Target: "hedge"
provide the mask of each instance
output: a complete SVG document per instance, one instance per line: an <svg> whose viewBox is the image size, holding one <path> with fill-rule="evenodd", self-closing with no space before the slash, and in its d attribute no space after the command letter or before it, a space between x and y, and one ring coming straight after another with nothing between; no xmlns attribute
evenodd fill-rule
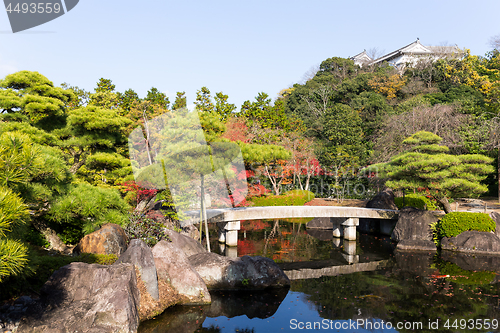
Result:
<svg viewBox="0 0 500 333"><path fill-rule="evenodd" d="M410 194L405 196L404 205L406 207L414 207L419 209L436 210L437 210L437 206L430 199L425 196L416 194ZM402 197L398 197L394 199L395 203L398 208L399 209L403 208L403 199Z"/></svg>
<svg viewBox="0 0 500 333"><path fill-rule="evenodd" d="M315 198L314 194L312 192L303 190L293 190L286 192L282 195L277 196L273 195L258 197L253 197L248 200L254 203L254 206L301 206Z"/></svg>
<svg viewBox="0 0 500 333"><path fill-rule="evenodd" d="M460 212L452 212L445 215L438 223L437 230L439 238L446 237L454 237L465 231L473 230L486 232L495 231L496 227L495 223L488 214L484 213Z"/></svg>

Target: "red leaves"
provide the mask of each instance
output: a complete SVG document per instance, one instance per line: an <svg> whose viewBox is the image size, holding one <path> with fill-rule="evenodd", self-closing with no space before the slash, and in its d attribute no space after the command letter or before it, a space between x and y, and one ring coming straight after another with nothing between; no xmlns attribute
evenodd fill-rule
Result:
<svg viewBox="0 0 500 333"><path fill-rule="evenodd" d="M135 192L136 196L136 199L137 203L144 200L148 200L155 196L157 194L158 190L154 189L145 188L142 186L134 181L126 181L126 182L119 184L123 192Z"/></svg>
<svg viewBox="0 0 500 333"><path fill-rule="evenodd" d="M231 117L226 124L226 130L222 137L226 138L233 142L240 141L246 143L250 142L250 138L248 135L248 128L245 123L243 119L235 118L236 117Z"/></svg>

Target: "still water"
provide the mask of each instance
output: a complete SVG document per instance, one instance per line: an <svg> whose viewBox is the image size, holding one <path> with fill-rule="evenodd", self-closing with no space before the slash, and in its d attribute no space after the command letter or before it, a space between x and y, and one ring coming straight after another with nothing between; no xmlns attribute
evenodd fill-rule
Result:
<svg viewBox="0 0 500 333"><path fill-rule="evenodd" d="M355 332L500 332L500 311L499 290L500 257L458 255L451 253L403 252L395 251L393 243L386 237L378 237L359 234L356 243L332 238L331 231L313 231L304 229L304 220L243 221L237 249L225 249L217 244L214 232L212 250L229 256L258 255L273 258L291 279L290 289L275 289L263 291L211 292L212 304L205 306L180 306L169 309L155 319L140 324L139 333L177 332L181 333L202 332L285 332L308 331Z"/></svg>

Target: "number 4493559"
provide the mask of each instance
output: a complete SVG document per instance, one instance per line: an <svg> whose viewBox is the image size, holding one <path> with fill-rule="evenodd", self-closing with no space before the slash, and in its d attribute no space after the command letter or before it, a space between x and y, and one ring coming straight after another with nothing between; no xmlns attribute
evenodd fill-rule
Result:
<svg viewBox="0 0 500 333"><path fill-rule="evenodd" d="M12 3L9 3L6 8L6 12L10 13L14 12L19 13L43 13L59 13L61 10L61 5L58 3L21 3L23 4L17 3L13 8Z"/></svg>
<svg viewBox="0 0 500 333"><path fill-rule="evenodd" d="M471 319L468 320L464 319L459 319L461 320L456 319L452 322L449 318L444 324L444 328L449 329L468 329L477 330L486 329L484 330L492 329L496 329L500 326L497 319L475 319L477 320Z"/></svg>

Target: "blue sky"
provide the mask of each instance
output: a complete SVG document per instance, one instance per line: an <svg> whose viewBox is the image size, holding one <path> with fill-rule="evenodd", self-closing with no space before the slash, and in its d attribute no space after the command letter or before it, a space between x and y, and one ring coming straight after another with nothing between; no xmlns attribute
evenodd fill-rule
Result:
<svg viewBox="0 0 500 333"><path fill-rule="evenodd" d="M469 48L473 54L484 55L490 48L488 42L491 37L500 34L500 1L445 1L334 1L320 0L298 1L236 1L144 1L80 0L79 4L71 11L59 18L24 32L12 34L6 12L0 10L0 77L21 70L38 71L58 85L64 82L92 91L100 77L111 79L119 92L132 87L142 98L153 85L166 93L173 103L176 91L185 91L190 105L201 86L207 86L213 93L223 91L238 108L246 100L252 100L261 90L274 98L280 90L302 80L305 73L326 59L333 56L348 57L370 48L376 48L387 53L412 42L418 37L423 45L439 45L446 44Z"/></svg>

